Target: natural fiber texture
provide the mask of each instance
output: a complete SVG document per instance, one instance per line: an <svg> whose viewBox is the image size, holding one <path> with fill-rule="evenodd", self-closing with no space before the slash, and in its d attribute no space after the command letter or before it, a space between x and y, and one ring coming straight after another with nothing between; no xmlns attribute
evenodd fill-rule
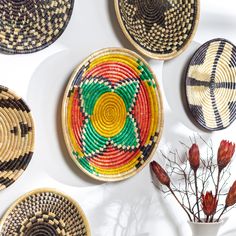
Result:
<svg viewBox="0 0 236 236"><path fill-rule="evenodd" d="M30 110L23 100L13 93L4 87L0 86L0 190L5 188L12 184L21 175L28 165L31 159L33 153L34 143L34 126L30 111Z"/></svg>
<svg viewBox="0 0 236 236"><path fill-rule="evenodd" d="M170 59L180 54L188 45L191 41L195 33L198 24L199 18L200 5L199 0L188 0L184 1L180 0L115 0L116 11L120 25L125 34L134 46L141 52L147 56L157 59L165 60L166 59Z"/></svg>
<svg viewBox="0 0 236 236"><path fill-rule="evenodd" d="M195 119L200 125L209 130L220 130L229 126L236 118L236 47L228 41L224 39L215 39L207 42L198 49L191 60L188 70L186 82L187 84L187 96L190 109Z"/></svg>
<svg viewBox="0 0 236 236"><path fill-rule="evenodd" d="M0 51L7 54L22 53L31 53L42 49L48 46L52 43L62 34L66 27L71 16L74 2L74 0L6 0L2 0L0 6Z"/></svg>
<svg viewBox="0 0 236 236"><path fill-rule="evenodd" d="M159 140L163 119L160 92L153 73L145 61L136 54L124 49L113 49L109 48L95 53L88 58L77 68L70 81L65 94L62 113L64 133L68 149L73 159L84 172L97 179L107 181L115 181L127 178L135 174L145 166L149 159Z"/></svg>
<svg viewBox="0 0 236 236"><path fill-rule="evenodd" d="M71 198L53 190L37 190L27 194L19 199L7 212L1 222L1 228L0 235L3 236L75 236L90 236L89 226L86 218L81 208Z"/></svg>

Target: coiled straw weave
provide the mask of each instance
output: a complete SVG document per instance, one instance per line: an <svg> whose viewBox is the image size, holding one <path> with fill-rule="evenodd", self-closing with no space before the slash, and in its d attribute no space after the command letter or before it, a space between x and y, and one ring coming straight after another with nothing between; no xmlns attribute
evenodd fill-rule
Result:
<svg viewBox="0 0 236 236"><path fill-rule="evenodd" d="M207 42L198 49L192 58L189 65L187 74L186 83L187 98L188 100L190 111L197 122L203 127L209 130L220 130L230 126L236 118L236 47L228 41L224 39L214 39Z"/></svg>
<svg viewBox="0 0 236 236"><path fill-rule="evenodd" d="M184 0L186 1L178 0L115 0L115 5L117 17L123 31L129 40L140 52L149 57L156 59L167 60L175 57L182 53L191 42L196 31L199 19L200 9L200 0Z"/></svg>
<svg viewBox="0 0 236 236"><path fill-rule="evenodd" d="M30 110L23 100L7 88L0 86L0 189L4 189L16 181L18 177L22 174L28 165L30 161L33 154L34 144L34 126Z"/></svg>
<svg viewBox="0 0 236 236"><path fill-rule="evenodd" d="M64 134L69 153L77 165L87 174L96 179L106 181L116 181L124 179L134 175L144 167L150 159L153 152L159 141L161 134L163 122L162 103L159 88L155 76L146 62L138 55L128 50L108 48L97 52L93 54L89 57L76 69L71 78L65 93L62 112L62 117Z"/></svg>
<svg viewBox="0 0 236 236"><path fill-rule="evenodd" d="M74 0L1 0L0 7L0 51L7 54L24 53L31 53L42 49L48 46L56 40L64 31L70 19L72 12Z"/></svg>
<svg viewBox="0 0 236 236"><path fill-rule="evenodd" d="M82 210L78 204L69 197L53 190L41 189L43 190L36 190L23 196L13 204L4 216L1 222L1 228L0 235L3 236L75 236L90 236L90 229L86 218Z"/></svg>

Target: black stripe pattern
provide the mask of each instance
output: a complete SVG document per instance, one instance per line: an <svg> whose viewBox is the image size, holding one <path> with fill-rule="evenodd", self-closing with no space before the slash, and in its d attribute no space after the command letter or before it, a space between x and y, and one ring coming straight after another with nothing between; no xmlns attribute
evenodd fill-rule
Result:
<svg viewBox="0 0 236 236"><path fill-rule="evenodd" d="M22 99L18 97L12 92L7 89L7 88L0 86L0 190L5 188L9 186L16 181L18 177L22 174L27 167L31 159L33 154L34 140L34 127L32 118L29 107L25 103Z"/></svg>
<svg viewBox="0 0 236 236"><path fill-rule="evenodd" d="M224 39L215 39L207 42L199 48L191 59L187 73L186 86L187 97L190 109L191 112L198 123L205 128L209 130L221 130L231 125L236 118L236 54L235 45Z"/></svg>

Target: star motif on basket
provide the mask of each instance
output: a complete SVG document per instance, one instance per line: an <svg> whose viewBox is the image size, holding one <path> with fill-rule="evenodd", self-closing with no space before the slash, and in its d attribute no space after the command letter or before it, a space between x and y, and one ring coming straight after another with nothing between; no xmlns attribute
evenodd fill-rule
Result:
<svg viewBox="0 0 236 236"><path fill-rule="evenodd" d="M135 6L136 10L134 17L134 19L139 20L144 20L146 31L150 31L154 24L160 25L160 26L164 28L165 26L165 13L172 8L172 6L168 0L151 0L153 1L147 0L128 0L128 3ZM152 17L155 16L155 18Z"/></svg>
<svg viewBox="0 0 236 236"><path fill-rule="evenodd" d="M109 145L111 145L122 150L132 150L139 147L139 137L137 124L133 115L132 116L132 111L135 104L137 94L139 90L139 84L138 80L131 79L133 80L126 79L114 85L107 79L99 77L100 78L89 78L80 84L80 91L79 95L81 100L81 106L85 117L84 121L84 125L82 133L84 153L88 156L92 156L104 152Z"/></svg>

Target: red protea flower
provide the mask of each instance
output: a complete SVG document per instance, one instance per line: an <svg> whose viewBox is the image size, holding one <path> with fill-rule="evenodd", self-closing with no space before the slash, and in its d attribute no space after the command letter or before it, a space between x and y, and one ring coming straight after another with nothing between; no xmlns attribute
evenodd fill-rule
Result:
<svg viewBox="0 0 236 236"><path fill-rule="evenodd" d="M231 187L228 193L226 200L226 207L228 207L232 206L236 204L236 180Z"/></svg>
<svg viewBox="0 0 236 236"><path fill-rule="evenodd" d="M205 215L208 216L213 215L216 211L218 203L218 202L217 198L213 196L212 191L210 192L206 192L206 195L202 194L202 200L201 198L202 204L202 209Z"/></svg>
<svg viewBox="0 0 236 236"><path fill-rule="evenodd" d="M228 165L232 158L234 154L235 150L235 144L227 141L226 140L222 140L220 144L220 146L218 150L218 160L217 158L218 166L220 171L226 167Z"/></svg>
<svg viewBox="0 0 236 236"><path fill-rule="evenodd" d="M199 149L197 144L193 144L191 148L189 150L189 162L192 169L196 172L198 169L200 165L200 156Z"/></svg>
<svg viewBox="0 0 236 236"><path fill-rule="evenodd" d="M170 179L168 175L164 169L155 161L152 161L150 164L152 170L155 175L160 182L162 184L167 186L168 188L170 185Z"/></svg>

